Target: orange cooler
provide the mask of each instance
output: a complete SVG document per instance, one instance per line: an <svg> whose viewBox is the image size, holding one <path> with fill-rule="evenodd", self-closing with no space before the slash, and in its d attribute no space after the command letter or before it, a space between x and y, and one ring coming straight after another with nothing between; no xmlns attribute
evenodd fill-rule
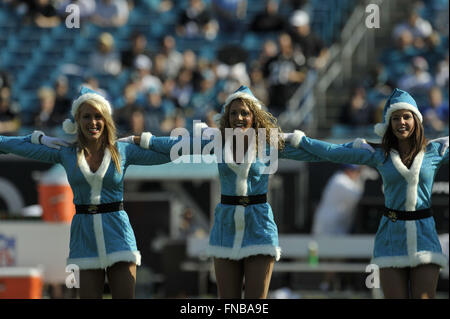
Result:
<svg viewBox="0 0 450 319"><path fill-rule="evenodd" d="M16 267L0 267L0 299L41 299L43 286L42 271L38 268Z"/></svg>
<svg viewBox="0 0 450 319"><path fill-rule="evenodd" d="M68 182L66 173L63 167L58 164L45 173L41 179L38 186L38 199L43 211L42 218L44 221L55 222L62 222L71 223L73 216L75 213L75 207L73 203L73 194L70 186Z"/></svg>

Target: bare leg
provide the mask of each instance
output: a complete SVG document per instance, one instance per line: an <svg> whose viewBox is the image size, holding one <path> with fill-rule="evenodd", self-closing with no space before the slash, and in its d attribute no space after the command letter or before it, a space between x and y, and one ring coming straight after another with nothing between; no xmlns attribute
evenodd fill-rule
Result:
<svg viewBox="0 0 450 319"><path fill-rule="evenodd" d="M104 287L105 279L105 271L102 269L90 269L86 270L80 270L80 299L102 299Z"/></svg>
<svg viewBox="0 0 450 319"><path fill-rule="evenodd" d="M265 255L256 255L244 259L245 273L245 299L263 299L267 298L271 277L275 260L274 257Z"/></svg>
<svg viewBox="0 0 450 319"><path fill-rule="evenodd" d="M438 265L434 264L423 264L425 265L420 265L411 269L411 274L410 278L411 282L411 290L412 298L417 299L424 299L435 298L440 269Z"/></svg>
<svg viewBox="0 0 450 319"><path fill-rule="evenodd" d="M109 286L111 290L112 298L115 299L135 299L136 271L136 264L129 262L117 262L107 269L107 273Z"/></svg>
<svg viewBox="0 0 450 319"><path fill-rule="evenodd" d="M380 268L380 281L384 296L387 299L408 299L409 297L408 280L409 282L409 268Z"/></svg>
<svg viewBox="0 0 450 319"><path fill-rule="evenodd" d="M238 259L238 261L226 259L218 258L214 258L214 264L216 277L217 281L219 298L224 299L241 299L242 295L242 289L244 272L243 267L243 261Z"/></svg>

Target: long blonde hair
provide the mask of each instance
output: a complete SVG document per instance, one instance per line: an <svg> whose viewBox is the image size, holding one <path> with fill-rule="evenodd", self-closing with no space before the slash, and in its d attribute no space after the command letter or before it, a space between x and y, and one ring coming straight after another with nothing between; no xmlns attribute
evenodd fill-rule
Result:
<svg viewBox="0 0 450 319"><path fill-rule="evenodd" d="M87 141L85 136L81 133L80 122L81 110L83 105L86 104L91 106L98 110L104 119L105 125L103 133L101 137L101 144L102 150L108 149L110 151L112 159L118 172L121 173L120 162L120 155L116 146L116 141L117 137L115 124L109 111L106 106L99 102L95 100L87 100L79 107L75 115L75 120L77 127L77 134L78 156L79 161L82 152L87 153Z"/></svg>
<svg viewBox="0 0 450 319"><path fill-rule="evenodd" d="M224 113L221 117L219 128L222 134L222 137L225 138L225 128L230 128L229 116L230 108L231 104L236 100L241 100L244 105L248 107L253 114L253 123L252 127L258 135L258 129L262 128L266 129L266 142L267 144L280 150L284 149L285 143L283 138L278 138L278 142L275 146L275 141L272 140L270 136L270 129L277 129L279 136L283 133L277 122L277 120L271 113L264 110L258 107L255 101L249 99L241 98L237 98L229 103L226 107ZM258 138L256 138L256 143L258 143Z"/></svg>

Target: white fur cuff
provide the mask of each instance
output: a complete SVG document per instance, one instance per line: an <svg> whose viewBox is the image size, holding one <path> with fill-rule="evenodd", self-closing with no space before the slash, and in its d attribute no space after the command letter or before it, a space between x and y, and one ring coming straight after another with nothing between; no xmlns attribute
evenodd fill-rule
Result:
<svg viewBox="0 0 450 319"><path fill-rule="evenodd" d="M150 132L145 132L141 134L140 147L145 149L149 149L150 147L150 142L152 135Z"/></svg>
<svg viewBox="0 0 450 319"><path fill-rule="evenodd" d="M41 136L45 136L45 133L41 131L34 131L31 136L31 142L34 144L42 144L39 141L39 140Z"/></svg>
<svg viewBox="0 0 450 319"><path fill-rule="evenodd" d="M293 147L298 148L299 148L302 139L305 135L305 133L303 131L299 130L295 130L291 138L290 142Z"/></svg>

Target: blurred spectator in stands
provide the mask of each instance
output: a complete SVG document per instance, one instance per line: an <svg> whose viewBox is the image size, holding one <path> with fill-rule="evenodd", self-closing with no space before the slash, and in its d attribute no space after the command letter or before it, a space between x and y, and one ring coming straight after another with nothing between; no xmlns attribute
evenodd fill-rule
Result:
<svg viewBox="0 0 450 319"><path fill-rule="evenodd" d="M0 135L16 135L21 126L21 121L19 113L19 106L11 100L11 92L9 87L5 86L0 87Z"/></svg>
<svg viewBox="0 0 450 319"><path fill-rule="evenodd" d="M172 0L142 0L151 10L162 13L170 11L173 7L174 5Z"/></svg>
<svg viewBox="0 0 450 319"><path fill-rule="evenodd" d="M108 95L106 91L102 88L100 87L98 79L95 76L91 75L87 75L85 80L82 86L85 86L95 91L100 93L103 96L108 99Z"/></svg>
<svg viewBox="0 0 450 319"><path fill-rule="evenodd" d="M427 61L430 67L429 70L434 73L438 62L444 59L448 51L448 45L445 45L445 41L442 41L442 36L435 31L433 31L429 36L424 39L425 43L425 47L421 50L421 54Z"/></svg>
<svg viewBox="0 0 450 319"><path fill-rule="evenodd" d="M352 127L365 126L373 123L372 112L373 112L369 104L366 99L366 92L363 86L358 86L353 90L348 102L341 106L341 113L339 119L339 123L342 124L352 126Z"/></svg>
<svg viewBox="0 0 450 319"><path fill-rule="evenodd" d="M306 11L308 10L304 10L310 5L308 0L281 0L281 2L283 2L287 4L294 10L301 10Z"/></svg>
<svg viewBox="0 0 450 319"><path fill-rule="evenodd" d="M429 97L429 102L427 106L421 110L424 120L424 128L430 130L431 133L441 133L448 127L449 119L449 105L448 101L444 101L443 98L442 91L440 87L434 86L429 92L428 99Z"/></svg>
<svg viewBox="0 0 450 319"><path fill-rule="evenodd" d="M429 67L427 62L422 56L417 56L412 59L411 63L411 67L409 68L409 72L399 79L398 83L398 87L403 90L410 92L412 94L423 94L429 90L433 85L433 78L428 71Z"/></svg>
<svg viewBox="0 0 450 319"><path fill-rule="evenodd" d="M66 18L70 13L71 12L66 12L66 10L67 6L72 4L77 6L79 10L80 18L80 23L84 23L82 22L89 20L94 13L95 11L96 5L95 0L63 0L58 3L57 9L59 16Z"/></svg>
<svg viewBox="0 0 450 319"><path fill-rule="evenodd" d="M55 107L56 96L54 88L43 87L38 90L39 105L37 111L32 115L33 123L31 124L36 130L40 130L47 134L54 134L53 129L61 126L61 124L68 115L65 113L61 113L59 109Z"/></svg>
<svg viewBox="0 0 450 319"><path fill-rule="evenodd" d="M130 41L131 39L131 47L121 53L121 63L124 68L133 68L137 57L142 54L146 55L150 57L151 55L150 51L147 48L147 39L144 33L138 32L134 32L131 36Z"/></svg>
<svg viewBox="0 0 450 319"><path fill-rule="evenodd" d="M319 203L313 217L312 230L312 234L316 236L340 236L352 233L355 221L355 215L357 212L357 206L364 193L365 183L367 179L376 180L379 174L372 168L355 165L342 165L341 169L336 172L330 177L324 189ZM336 279L335 274L330 272L325 274L322 282L320 285L321 290L329 290Z"/></svg>
<svg viewBox="0 0 450 319"><path fill-rule="evenodd" d="M182 36L189 37L203 37L209 40L215 39L217 35L219 27L217 22L212 16L210 11L207 7L203 0L189 0L188 7L182 10L179 16L178 21L176 27L176 31L177 35Z"/></svg>
<svg viewBox="0 0 450 319"><path fill-rule="evenodd" d="M163 73L165 77L171 78L175 78L179 71L183 63L183 54L176 50L176 42L175 38L171 35L165 35L162 39L160 48L159 53L165 58L164 69Z"/></svg>
<svg viewBox="0 0 450 319"><path fill-rule="evenodd" d="M263 66L271 59L275 57L278 53L279 52L277 44L275 41L268 39L270 40L267 40L263 43L261 51L258 57L257 62L259 65Z"/></svg>
<svg viewBox="0 0 450 319"><path fill-rule="evenodd" d="M0 69L0 89L4 87L12 88L11 87L11 75L5 70ZM1 59L0 61L0 67L1 65Z"/></svg>
<svg viewBox="0 0 450 319"><path fill-rule="evenodd" d="M55 106L58 110L58 113L63 114L65 114L65 118L63 120L69 116L69 113L71 108L72 100L69 96L69 87L67 78L65 76L62 76L58 77L55 83Z"/></svg>
<svg viewBox="0 0 450 319"><path fill-rule="evenodd" d="M163 98L161 88L151 87L148 91L146 97L147 97L146 104L144 108L145 120L145 124L146 128L155 135L165 135L161 127L166 118L175 114L175 105L171 102L173 101Z"/></svg>
<svg viewBox="0 0 450 319"><path fill-rule="evenodd" d="M139 107L137 100L137 91L134 83L131 82L126 85L120 98L117 104L117 107L113 113L114 119L118 129L119 133L124 135L129 133L131 129L130 120L135 109Z"/></svg>
<svg viewBox="0 0 450 319"><path fill-rule="evenodd" d="M438 61L435 72L435 82L439 87L444 88L446 87L448 91L449 81L449 56L448 52L447 52L445 60L441 60L439 63Z"/></svg>
<svg viewBox="0 0 450 319"><path fill-rule="evenodd" d="M57 26L62 22L55 7L52 1L48 0L33 0L28 2L29 8L28 6L29 14L32 18L33 23L37 26L41 28L52 28Z"/></svg>
<svg viewBox="0 0 450 319"><path fill-rule="evenodd" d="M141 108L135 107L131 112L131 114L129 120L129 125L130 129L128 130L128 134L135 135L139 135L146 131L147 131L145 123L145 116L144 112Z"/></svg>
<svg viewBox="0 0 450 319"><path fill-rule="evenodd" d="M420 16L417 11L417 6L413 6L411 10L408 15L407 21L401 23L394 27L393 33L393 37L396 38L405 30L410 31L413 37L413 45L419 49L424 47L424 39L430 35L433 30L431 24Z"/></svg>
<svg viewBox="0 0 450 319"><path fill-rule="evenodd" d="M200 84L200 88L198 91L194 91L189 106L193 108L195 120L196 119L204 121L206 119L206 115L210 110L214 110L217 104L216 97L216 90L215 86L216 82L216 77L213 71L207 69L202 72Z"/></svg>
<svg viewBox="0 0 450 319"><path fill-rule="evenodd" d="M144 94L144 96L151 87L161 89L162 83L160 79L152 74L152 61L148 56L144 55L140 55L136 58L134 67L136 71L133 77L136 85L138 95Z"/></svg>
<svg viewBox="0 0 450 319"><path fill-rule="evenodd" d="M212 11L217 19L218 20L220 32L229 33L233 33L243 31L246 16L247 12L247 0L211 0Z"/></svg>
<svg viewBox="0 0 450 319"><path fill-rule="evenodd" d="M417 48L416 50L413 45L413 37L411 33L408 29L404 29L394 40L394 47L389 47L384 50L383 51L380 57L380 61L386 66L386 70L388 73L388 79L394 83L403 75L405 71L409 66L412 58L418 54Z"/></svg>
<svg viewBox="0 0 450 319"><path fill-rule="evenodd" d="M251 66L250 71L250 88L256 98L262 102L262 104L266 106L269 105L269 99L268 88L262 69L260 65L256 63L255 63Z"/></svg>
<svg viewBox="0 0 450 319"><path fill-rule="evenodd" d="M128 22L129 10L127 1L123 0L96 0L96 6L95 11L91 19L92 22L97 25L103 27L119 27L124 25Z"/></svg>
<svg viewBox="0 0 450 319"><path fill-rule="evenodd" d="M175 98L177 107L184 108L188 107L194 90L192 79L193 79L193 70L190 69L183 66L180 70L175 82L175 86L173 89L172 96Z"/></svg>
<svg viewBox="0 0 450 319"><path fill-rule="evenodd" d="M269 106L270 110L274 116L278 116L285 108L289 100L306 77L307 69L305 62L305 58L299 51L295 50L290 35L286 33L282 33L278 38L280 53L268 61L264 67L264 74L268 81L270 101Z"/></svg>
<svg viewBox="0 0 450 319"><path fill-rule="evenodd" d="M102 32L98 38L96 50L90 55L89 60L89 69L96 74L101 75L118 75L121 70L121 63L119 54L115 51L114 44L114 40L111 34L107 32Z"/></svg>
<svg viewBox="0 0 450 319"><path fill-rule="evenodd" d="M321 39L311 31L309 15L304 11L298 10L293 13L290 19L291 27L290 33L293 42L302 52L306 59L306 62L309 67L315 69L320 69L324 67L328 61L329 55L328 49L325 46Z"/></svg>
<svg viewBox="0 0 450 319"><path fill-rule="evenodd" d="M255 15L250 25L250 31L257 32L279 32L283 31L286 27L285 22L285 18L281 15L280 15L278 10L279 6L278 0L266 0L264 11L259 13Z"/></svg>

